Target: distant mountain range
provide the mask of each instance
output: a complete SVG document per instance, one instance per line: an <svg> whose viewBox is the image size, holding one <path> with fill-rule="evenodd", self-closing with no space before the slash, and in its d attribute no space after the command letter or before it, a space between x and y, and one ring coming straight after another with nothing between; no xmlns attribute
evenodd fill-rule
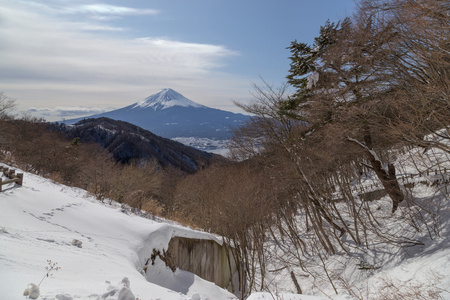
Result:
<svg viewBox="0 0 450 300"><path fill-rule="evenodd" d="M128 122L150 131L155 134L166 138L189 137L213 139L230 139L233 127L237 127L245 123L250 117L246 115L221 110L208 107L197 103L185 97L172 89L167 88L140 101L122 108L104 113L82 118L63 121L66 124L73 124L83 119L105 117L116 120Z"/></svg>
<svg viewBox="0 0 450 300"><path fill-rule="evenodd" d="M102 117L94 119L88 119L80 121L75 125L69 125L53 123L49 124L49 128L55 131L61 131L69 139L79 138L82 143L97 143L111 153L115 160L122 163L129 163L133 161L140 163L147 161L153 160L163 167L172 167L188 173L193 173L207 166L216 161L226 161L223 157L187 146L175 141L157 136L150 132L130 123Z"/></svg>

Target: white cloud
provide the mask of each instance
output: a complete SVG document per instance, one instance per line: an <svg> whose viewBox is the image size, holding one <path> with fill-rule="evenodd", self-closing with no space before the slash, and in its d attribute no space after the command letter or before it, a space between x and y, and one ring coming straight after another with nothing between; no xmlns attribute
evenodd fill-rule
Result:
<svg viewBox="0 0 450 300"><path fill-rule="evenodd" d="M132 95L141 95L127 103L132 103L164 87L198 87L203 84L213 88L211 73L222 81L223 88L226 89L224 75L216 71L225 64L223 59L237 54L223 46L217 45L183 42L167 38L149 37L136 38L120 36L103 35L102 31L126 31L123 28L96 24L83 21L61 19L59 15L64 9L59 7L63 1L49 1L53 8L36 1L21 1L0 0L0 58L0 89L21 101L27 101L28 106L48 106L52 103L70 100L82 105L101 99L103 105L122 106L111 101L117 101L117 95L128 92ZM91 5L83 10L105 15L110 14L131 15L139 12L124 7L105 5ZM139 13L153 14L152 10L144 10ZM30 10L30 3L35 6ZM78 8L78 12L84 11Z"/></svg>
<svg viewBox="0 0 450 300"><path fill-rule="evenodd" d="M30 107L26 112L36 117L43 118L49 121L60 121L64 119L70 119L98 114L116 109L112 107L108 108L87 107L81 106L58 106L53 108L43 107L39 108L35 107Z"/></svg>
<svg viewBox="0 0 450 300"><path fill-rule="evenodd" d="M88 23L80 23L79 26L80 30L93 31L124 31L128 30L126 28L110 26L101 25Z"/></svg>
<svg viewBox="0 0 450 300"><path fill-rule="evenodd" d="M116 78L125 77L132 75L155 76L190 76L221 66L221 58L237 54L222 46L177 41L164 38L151 37L137 38L117 38L92 33L86 35L85 30L98 30L123 31L123 28L86 23L62 21L34 12L26 11L23 7L13 8L4 7L0 6L0 16L2 23L0 30L0 41L3 45L0 49L1 58L0 65L13 72L31 75L39 73L43 79L47 76L59 78L63 80L68 76L72 79L86 79L90 77L110 79L111 75ZM80 74L83 78L75 78Z"/></svg>
<svg viewBox="0 0 450 300"><path fill-rule="evenodd" d="M155 15L159 13L159 11L154 9L136 9L127 7L110 5L106 4L94 4L90 5L84 5L67 8L64 12L73 13L89 13L94 14L115 15Z"/></svg>
<svg viewBox="0 0 450 300"><path fill-rule="evenodd" d="M149 8L139 9L129 7L106 4L102 3L79 5L74 5L67 1L49 0L16 0L17 2L22 4L24 7L27 6L36 10L54 15L70 15L81 14L102 15L106 16L110 15L115 16L125 16L148 15L156 15L160 13L158 10Z"/></svg>

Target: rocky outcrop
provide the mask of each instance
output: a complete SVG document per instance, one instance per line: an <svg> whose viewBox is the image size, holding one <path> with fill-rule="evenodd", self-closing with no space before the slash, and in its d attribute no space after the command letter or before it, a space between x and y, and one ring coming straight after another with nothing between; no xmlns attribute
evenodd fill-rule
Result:
<svg viewBox="0 0 450 300"><path fill-rule="evenodd" d="M194 239L179 237L173 237L170 242L167 251L165 251L166 257L169 256L171 261L180 269L191 272L204 279L210 281L223 288L227 288L231 282L233 274L237 271L236 264L229 250L224 246L212 240L200 239Z"/></svg>

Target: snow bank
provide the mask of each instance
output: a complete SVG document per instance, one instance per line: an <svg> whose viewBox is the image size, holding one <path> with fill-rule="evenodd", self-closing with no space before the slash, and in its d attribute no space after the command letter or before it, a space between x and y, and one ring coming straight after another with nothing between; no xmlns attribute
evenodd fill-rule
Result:
<svg viewBox="0 0 450 300"><path fill-rule="evenodd" d="M22 295L29 283L37 284L46 275L47 259L57 263L62 268L50 276L44 278L40 286L41 299L122 299L182 299L235 299L234 295L190 273L178 270L174 273L159 260L144 276L142 273L146 258L150 257L152 250L166 248L172 236L192 237L198 239L218 239L211 235L175 225L162 223L125 213L119 205L108 206L97 201L83 190L53 183L49 180L24 172L24 182L22 187L11 184L4 186L4 192L0 193L0 287L2 299L23 299Z"/></svg>

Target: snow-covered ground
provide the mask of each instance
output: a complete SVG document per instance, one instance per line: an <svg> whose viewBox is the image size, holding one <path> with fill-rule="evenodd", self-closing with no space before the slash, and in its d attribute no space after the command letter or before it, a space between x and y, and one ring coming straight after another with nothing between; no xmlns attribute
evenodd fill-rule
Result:
<svg viewBox="0 0 450 300"><path fill-rule="evenodd" d="M117 206L100 203L83 190L53 183L49 180L25 172L23 186L8 184L3 186L3 191L0 195L0 299L24 299L23 294L29 283L40 284L40 299L56 299L60 300L77 299L140 299L144 300L155 299L177 300L182 299L232 299L236 297L225 290L190 273L178 270L174 273L160 261L148 268L146 276L142 275L142 270L153 249L167 249L168 242L172 236L214 239L211 235L168 223L158 222L131 214ZM46 277L48 260L62 268L52 272L52 276Z"/></svg>
<svg viewBox="0 0 450 300"><path fill-rule="evenodd" d="M269 240L265 248L271 259L268 263L268 269L281 271L267 272L265 280L270 291L296 291L290 275L291 270L295 271L300 288L306 294L322 296L326 299L390 300L395 299L450 299L450 184L450 154L434 148L425 151L421 147L396 152L397 177L402 184L406 198L400 205L396 212L392 214L392 201L387 195L378 200L364 202L358 195L362 190L371 192L378 181L373 173L354 180L353 196L359 207L363 207L361 211L368 210L373 217L372 225L366 222L367 238L360 247L346 233L341 237L345 251L336 244L337 253L318 258L316 254L309 254L308 250L314 250L314 239L307 235L307 230L300 231L306 244L303 255L303 268L299 266L299 260L295 257L297 249L290 246L287 240L283 246ZM352 226L351 215L344 201L336 203L348 226ZM296 226L302 227L307 222L304 216L298 214ZM254 300L271 299L267 293L265 297L253 295L248 298ZM294 296L284 295L285 299L299 299ZM359 213L361 219L367 219L363 213ZM338 194L335 199L342 198ZM378 182L378 189L382 188Z"/></svg>

